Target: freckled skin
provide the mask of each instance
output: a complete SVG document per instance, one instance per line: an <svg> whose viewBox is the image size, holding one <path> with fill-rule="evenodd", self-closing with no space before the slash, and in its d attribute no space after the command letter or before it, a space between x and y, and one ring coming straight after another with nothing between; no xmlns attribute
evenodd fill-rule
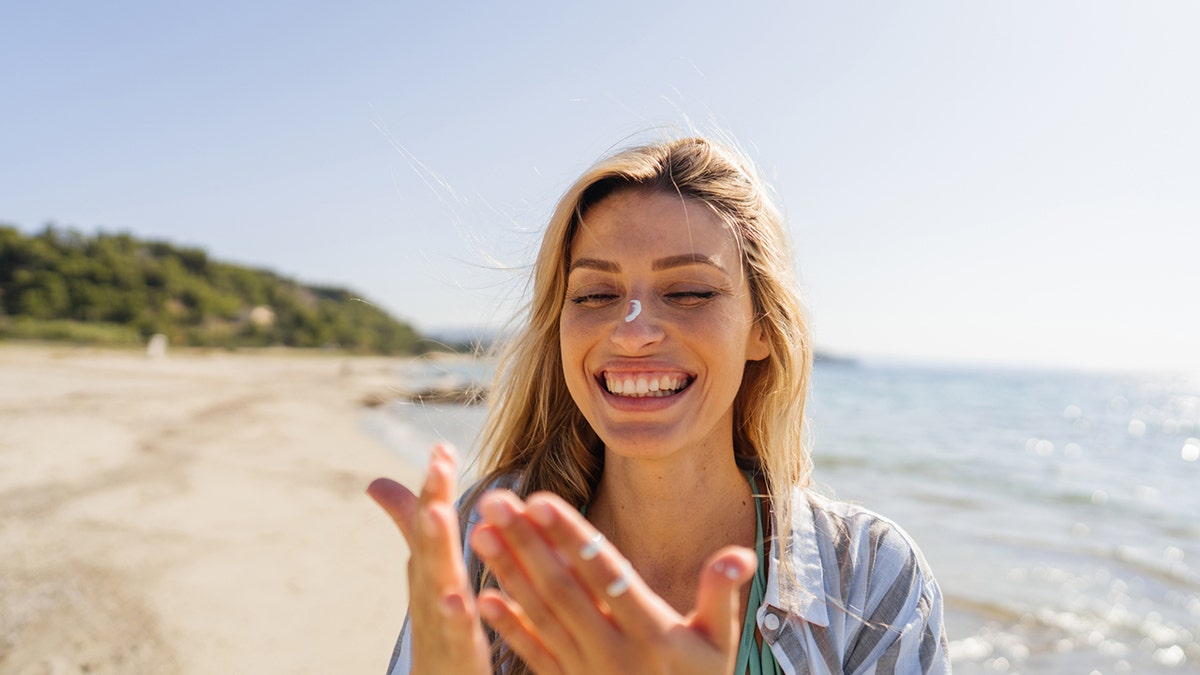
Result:
<svg viewBox="0 0 1200 675"><path fill-rule="evenodd" d="M570 271L560 330L564 376L573 399L610 451L632 457L664 457L688 448L720 453L732 450L733 402L740 386L746 361L766 358L769 349L753 319L753 306L737 247L725 224L703 204L673 194L619 191L590 208L570 249L570 261L600 260L606 268L575 267ZM672 403L647 413L619 408L599 382L609 369L636 368L641 365L688 374L694 381L679 394L663 400ZM689 257L710 261L663 265L663 261ZM633 302L640 304L640 312L630 311Z"/></svg>

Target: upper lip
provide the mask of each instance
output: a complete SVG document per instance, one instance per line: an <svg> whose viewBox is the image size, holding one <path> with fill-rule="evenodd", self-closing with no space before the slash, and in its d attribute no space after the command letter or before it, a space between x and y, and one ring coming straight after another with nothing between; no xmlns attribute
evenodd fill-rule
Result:
<svg viewBox="0 0 1200 675"><path fill-rule="evenodd" d="M695 377L695 372L682 368L677 365L664 362L638 361L634 362L626 361L616 361L606 364L596 372L596 377L603 377L605 373L638 375L639 374L680 374L691 378Z"/></svg>

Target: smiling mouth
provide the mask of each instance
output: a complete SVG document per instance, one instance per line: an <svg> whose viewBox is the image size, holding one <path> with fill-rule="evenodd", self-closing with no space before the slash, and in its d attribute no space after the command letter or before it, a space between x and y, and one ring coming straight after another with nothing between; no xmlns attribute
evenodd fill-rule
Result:
<svg viewBox="0 0 1200 675"><path fill-rule="evenodd" d="M659 398L673 396L683 391L694 381L694 377L681 373L611 373L606 371L601 374L600 381L605 390L611 395L630 398L643 398L652 397Z"/></svg>

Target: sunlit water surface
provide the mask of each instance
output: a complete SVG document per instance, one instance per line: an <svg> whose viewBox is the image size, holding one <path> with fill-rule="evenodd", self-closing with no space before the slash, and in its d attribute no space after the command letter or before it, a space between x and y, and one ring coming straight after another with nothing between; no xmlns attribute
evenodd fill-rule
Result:
<svg viewBox="0 0 1200 675"><path fill-rule="evenodd" d="M954 670L960 675L980 673L1200 673L1200 378L1164 375L1119 375L817 364L809 408L819 488L881 512L901 524L921 546L944 591ZM483 406L396 404L367 414L364 424L400 454L422 463L432 442L446 438L469 455L486 410ZM488 373L486 364L463 371L472 378Z"/></svg>

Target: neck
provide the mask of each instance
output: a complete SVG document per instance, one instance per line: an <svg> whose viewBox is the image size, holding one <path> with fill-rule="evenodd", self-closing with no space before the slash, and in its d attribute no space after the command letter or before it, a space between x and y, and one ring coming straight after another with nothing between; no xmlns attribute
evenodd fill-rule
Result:
<svg viewBox="0 0 1200 675"><path fill-rule="evenodd" d="M696 580L705 561L720 548L732 544L753 548L755 538L754 501L746 477L736 465L731 449L708 459L681 461L632 459L607 453L603 474L587 516L630 561L651 587L681 612L689 611L693 605Z"/></svg>

